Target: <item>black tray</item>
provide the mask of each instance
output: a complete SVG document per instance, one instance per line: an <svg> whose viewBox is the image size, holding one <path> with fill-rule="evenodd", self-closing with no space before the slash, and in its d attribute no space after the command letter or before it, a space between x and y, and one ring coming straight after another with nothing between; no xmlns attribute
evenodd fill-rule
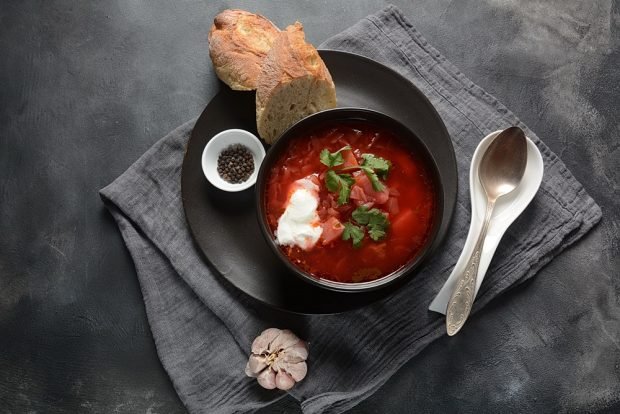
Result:
<svg viewBox="0 0 620 414"><path fill-rule="evenodd" d="M234 92L224 85L207 106L196 123L187 146L182 168L182 195L186 218L193 237L207 259L223 278L253 298L268 305L292 312L312 314L342 312L366 305L387 296L408 281L409 277L376 291L361 293L344 293L325 290L304 282L288 271L266 244L260 230L254 205L254 187L239 193L227 193L214 188L204 177L201 167L201 154L208 140L222 130L233 128L245 129L257 135L255 117L255 94L250 92ZM450 137L441 119L427 98L409 81L391 69L365 57L344 52L321 50L320 54L327 66L335 82L339 107L357 107L373 109L387 114L402 122L423 140L437 163L444 190L444 205L442 223L432 249L436 249L446 234L455 204L457 189L457 172L454 151Z"/></svg>

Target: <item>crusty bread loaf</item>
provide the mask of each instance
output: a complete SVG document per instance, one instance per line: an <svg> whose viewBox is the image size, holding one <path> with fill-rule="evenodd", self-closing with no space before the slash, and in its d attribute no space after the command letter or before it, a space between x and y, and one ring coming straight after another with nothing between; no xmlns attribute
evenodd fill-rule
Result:
<svg viewBox="0 0 620 414"><path fill-rule="evenodd" d="M256 83L262 67L262 62L280 31L271 21L260 15L237 9L228 9L218 14L215 18L209 34L209 51L216 73L221 80L235 90L256 90Z"/></svg>
<svg viewBox="0 0 620 414"><path fill-rule="evenodd" d="M303 28L301 23L297 22L279 33L271 49L263 61L263 67L258 79L256 95L256 110L257 128L260 136L268 143L274 143L284 131L293 124L304 117L322 110L336 107L336 96L335 87L330 74L315 48L310 44L305 42Z"/></svg>

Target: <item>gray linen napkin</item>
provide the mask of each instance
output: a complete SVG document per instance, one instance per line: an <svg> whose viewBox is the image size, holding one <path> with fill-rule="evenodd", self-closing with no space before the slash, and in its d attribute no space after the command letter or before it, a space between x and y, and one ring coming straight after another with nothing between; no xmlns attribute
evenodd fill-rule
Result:
<svg viewBox="0 0 620 414"><path fill-rule="evenodd" d="M469 219L468 166L476 145L489 132L512 125L520 125L543 153L546 174L539 192L524 214L512 226L503 239L479 293L474 312L507 289L529 278L561 251L581 237L599 221L602 212L554 153L507 109L493 97L467 79L416 31L396 7L390 6L325 42L322 47L362 54L392 67L416 84L429 98L442 117L454 142L459 167L459 194L452 225L443 246L418 276L396 294L369 307L339 315L301 317L273 311L254 303L222 281L203 260L187 229L180 196L180 173L184 149L194 122L188 122L161 139L120 177L101 191L101 197L116 220L135 263L152 331L160 358L184 404L191 413L227 413L253 411L281 397L284 393L263 390L243 373L251 341L265 327L290 327L310 342L309 374L292 392L306 413L341 412L358 403L378 388L399 368L445 331L442 318L426 309L454 266L466 237Z"/></svg>

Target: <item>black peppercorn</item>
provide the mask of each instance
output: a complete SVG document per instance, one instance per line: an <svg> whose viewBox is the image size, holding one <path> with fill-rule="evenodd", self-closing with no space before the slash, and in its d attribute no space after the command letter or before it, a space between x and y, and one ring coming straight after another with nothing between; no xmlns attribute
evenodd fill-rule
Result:
<svg viewBox="0 0 620 414"><path fill-rule="evenodd" d="M254 163L252 154L248 148L241 144L234 144L223 150L219 155L217 163L217 171L221 178L230 183L237 184L246 181L254 171Z"/></svg>

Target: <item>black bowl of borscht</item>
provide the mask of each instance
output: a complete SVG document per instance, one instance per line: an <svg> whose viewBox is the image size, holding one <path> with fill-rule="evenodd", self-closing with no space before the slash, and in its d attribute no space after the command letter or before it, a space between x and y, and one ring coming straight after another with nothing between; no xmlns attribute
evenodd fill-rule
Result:
<svg viewBox="0 0 620 414"><path fill-rule="evenodd" d="M377 289L412 274L429 254L440 225L443 201L442 185L435 161L422 141L407 127L387 115L369 109L339 108L316 113L303 119L288 129L271 147L261 165L256 184L256 202L259 224L267 242L281 261L297 276L310 283L328 289L346 292L358 292Z"/></svg>

